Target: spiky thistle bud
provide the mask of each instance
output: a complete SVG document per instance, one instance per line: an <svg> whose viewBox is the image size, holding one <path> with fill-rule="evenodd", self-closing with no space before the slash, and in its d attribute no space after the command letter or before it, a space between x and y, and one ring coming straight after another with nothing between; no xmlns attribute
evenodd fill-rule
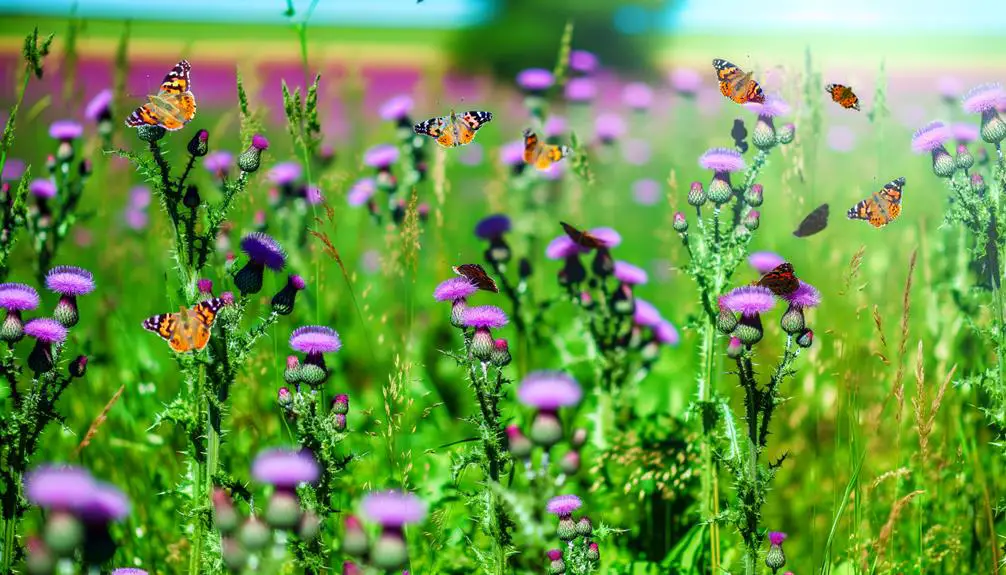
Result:
<svg viewBox="0 0 1006 575"><path fill-rule="evenodd" d="M87 367L88 359L87 355L79 355L68 365L68 370L71 376L75 378L80 378L85 376Z"/></svg>
<svg viewBox="0 0 1006 575"><path fill-rule="evenodd" d="M971 175L970 181L971 187L971 191L980 197L984 196L986 189L986 184L981 174L975 173Z"/></svg>
<svg viewBox="0 0 1006 575"><path fill-rule="evenodd" d="M559 467L562 472L567 475L575 475L580 470L581 464L581 457L579 452L575 450L571 450L564 454L562 458L559 461Z"/></svg>
<svg viewBox="0 0 1006 575"><path fill-rule="evenodd" d="M996 144L1006 139L1006 122L997 111L995 107L991 107L983 112L980 129L980 133L983 140L991 144Z"/></svg>
<svg viewBox="0 0 1006 575"><path fill-rule="evenodd" d="M783 315L780 322L781 327L787 334L794 335L802 333L805 328L805 321L802 308L796 306L790 305L787 310Z"/></svg>
<svg viewBox="0 0 1006 575"><path fill-rule="evenodd" d="M955 158L955 164L957 169L966 170L970 169L974 164L974 158L965 144L959 144L957 147L957 154Z"/></svg>
<svg viewBox="0 0 1006 575"><path fill-rule="evenodd" d="M505 430L508 440L508 450L515 459L525 459L529 457L533 448L533 443L523 433L517 425L508 425Z"/></svg>
<svg viewBox="0 0 1006 575"><path fill-rule="evenodd" d="M576 525L576 532L578 536L585 537L590 537L593 533L593 529L591 520L586 516L582 516L579 520Z"/></svg>
<svg viewBox="0 0 1006 575"><path fill-rule="evenodd" d="M708 199L703 186L701 182L696 181L691 183L687 197L687 201L691 206L699 207L706 203L707 199Z"/></svg>
<svg viewBox="0 0 1006 575"><path fill-rule="evenodd" d="M255 134L252 139L250 146L238 156L237 164L242 171L248 173L252 173L258 170L260 166L262 152L269 148L269 142L265 137L259 134Z"/></svg>
<svg viewBox="0 0 1006 575"><path fill-rule="evenodd" d="M763 327L759 313L748 316L743 314L733 333L742 343L749 346L754 345L762 339L763 335Z"/></svg>
<svg viewBox="0 0 1006 575"><path fill-rule="evenodd" d="M186 187L186 191L182 199L182 202L184 206L190 209L198 208L201 202L201 199L196 185L191 184Z"/></svg>
<svg viewBox="0 0 1006 575"><path fill-rule="evenodd" d="M560 540L567 542L574 540L577 536L577 527L576 523L571 516L568 516L560 518L557 529L557 535Z"/></svg>
<svg viewBox="0 0 1006 575"><path fill-rule="evenodd" d="M782 545L786 537L786 533L774 532L770 532L769 536L770 544L770 548L766 554L765 561L766 566L770 568L774 573L785 566L786 560Z"/></svg>
<svg viewBox="0 0 1006 575"><path fill-rule="evenodd" d="M742 343L740 339L736 337L731 337L728 344L726 352L728 357L732 359L736 359L742 355L743 349Z"/></svg>
<svg viewBox="0 0 1006 575"><path fill-rule="evenodd" d="M254 517L249 517L242 525L240 529L239 536L240 541L244 548L252 552L264 549L268 543L271 535L270 530L263 522Z"/></svg>
<svg viewBox="0 0 1006 575"><path fill-rule="evenodd" d="M297 498L294 494L287 491L275 491L269 498L264 515L266 521L273 529L289 530L295 527L300 521L302 512Z"/></svg>
<svg viewBox="0 0 1006 575"><path fill-rule="evenodd" d="M280 387L277 393L277 402L281 408L285 410L289 410L292 406L294 401L294 397L289 388L285 387Z"/></svg>
<svg viewBox="0 0 1006 575"><path fill-rule="evenodd" d="M302 277L292 273L288 278L287 284L272 298L271 307L274 312L280 315L289 315L293 311L297 293L306 288L306 283Z"/></svg>
<svg viewBox="0 0 1006 575"><path fill-rule="evenodd" d="M786 123L778 130L777 135L778 142L781 144L789 144L795 139L795 125L792 123Z"/></svg>
<svg viewBox="0 0 1006 575"><path fill-rule="evenodd" d="M208 152L208 131L204 129L201 129L191 138L187 146L187 150L190 155L196 157L200 157L205 156Z"/></svg>
<svg viewBox="0 0 1006 575"><path fill-rule="evenodd" d="M956 164L954 159L942 145L932 150L932 168L935 175L947 178L951 177L956 171Z"/></svg>
<svg viewBox="0 0 1006 575"><path fill-rule="evenodd" d="M687 220L685 216L682 212L676 212L673 217L672 224L673 229L679 233L683 233L687 232L688 228L688 224Z"/></svg>
<svg viewBox="0 0 1006 575"><path fill-rule="evenodd" d="M493 349L490 355L490 361L494 366L502 368L510 364L512 360L507 340L503 338L499 338L494 341Z"/></svg>
<svg viewBox="0 0 1006 575"><path fill-rule="evenodd" d="M557 549L552 549L547 552L547 556L549 560L549 575L563 575L566 571L566 567L562 557L562 552Z"/></svg>
<svg viewBox="0 0 1006 575"><path fill-rule="evenodd" d="M599 547L596 542L590 542L588 545L587 554L587 558L591 561L596 562L600 560Z"/></svg>
<svg viewBox="0 0 1006 575"><path fill-rule="evenodd" d="M751 231L757 230L760 224L760 212L757 210L751 210L743 217L743 223L744 227Z"/></svg>
<svg viewBox="0 0 1006 575"><path fill-rule="evenodd" d="M152 125L142 125L137 128L137 135L141 141L150 143L158 141L163 138L166 133L166 129L160 126Z"/></svg>
<svg viewBox="0 0 1006 575"><path fill-rule="evenodd" d="M222 535L227 536L232 534L237 530L239 523L239 519L238 514L229 495L222 488L215 488L212 493L213 517L214 526Z"/></svg>
<svg viewBox="0 0 1006 575"><path fill-rule="evenodd" d="M708 189L708 197L715 205L720 206L730 201L733 196L733 190L730 181L729 173L725 172L717 172L714 177Z"/></svg>
<svg viewBox="0 0 1006 575"><path fill-rule="evenodd" d="M352 556L361 557L365 555L369 548L369 540L359 520L356 516L348 515L344 522L344 533L341 542L342 550L346 553Z"/></svg>
<svg viewBox="0 0 1006 575"><path fill-rule="evenodd" d="M762 205L763 201L763 188L762 184L754 184L745 192L744 199L749 206L758 207Z"/></svg>
<svg viewBox="0 0 1006 575"><path fill-rule="evenodd" d="M813 341L813 331L808 329L801 334L796 340L798 345L803 348L808 348L812 345Z"/></svg>

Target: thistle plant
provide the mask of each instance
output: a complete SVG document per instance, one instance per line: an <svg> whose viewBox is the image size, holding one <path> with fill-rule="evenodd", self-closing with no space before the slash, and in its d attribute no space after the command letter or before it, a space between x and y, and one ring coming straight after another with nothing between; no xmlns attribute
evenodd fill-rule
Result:
<svg viewBox="0 0 1006 575"><path fill-rule="evenodd" d="M380 527L375 536L367 533L363 524L356 515L348 515L344 522L344 532L340 549L353 559L344 562L342 573L346 575L359 575L396 572L409 564L409 553L404 529L409 525L421 523L426 518L426 505L412 493L394 490L369 492L361 501L362 516ZM403 575L408 575L408 570L402 570Z"/></svg>
<svg viewBox="0 0 1006 575"><path fill-rule="evenodd" d="M546 554L548 561L548 574L553 575L577 575L600 572L600 548L595 538L602 538L608 534L609 530L603 526L596 530L589 516L582 514L578 518L574 518L574 513L582 507L582 500L575 495L560 495L549 500L546 507L548 513L555 515L558 520L556 535L562 543L561 547L548 550Z"/></svg>

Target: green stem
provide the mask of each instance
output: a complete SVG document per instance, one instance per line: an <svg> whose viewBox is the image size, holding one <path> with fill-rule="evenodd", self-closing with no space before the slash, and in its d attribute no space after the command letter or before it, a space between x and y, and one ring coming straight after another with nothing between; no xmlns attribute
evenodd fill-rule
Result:
<svg viewBox="0 0 1006 575"><path fill-rule="evenodd" d="M197 379L192 390L192 397L197 425L207 425L202 435L208 442L204 452L200 453L200 447L197 443L192 446L194 459L192 515L195 522L193 530L192 543L189 566L189 573L201 573L205 523L203 515L204 507L209 504L209 497L211 490L209 484L212 480L212 476L209 470L209 455L215 434L209 418L209 411L207 407L205 383L205 366L199 364ZM214 454L214 465L216 460L216 454ZM215 438L218 444L219 438Z"/></svg>
<svg viewBox="0 0 1006 575"><path fill-rule="evenodd" d="M11 573L16 553L16 529L18 521L18 517L14 510L5 510L3 512L4 518L2 519L3 531L3 538L2 559L0 559L0 573ZM21 480L20 474L15 474L14 482L20 490ZM18 497L16 496L10 499L16 506Z"/></svg>
<svg viewBox="0 0 1006 575"><path fill-rule="evenodd" d="M701 454L703 462L702 485L702 492L710 527L711 564L712 572L717 573L719 569L719 526L716 518L719 514L718 487L718 467L714 459L710 436L713 432L713 426L707 429L707 413L711 411L712 393L712 379L714 358L715 328L712 317L706 315L702 328L702 371L700 375L698 392L700 409L700 415L703 419L703 440L701 448Z"/></svg>

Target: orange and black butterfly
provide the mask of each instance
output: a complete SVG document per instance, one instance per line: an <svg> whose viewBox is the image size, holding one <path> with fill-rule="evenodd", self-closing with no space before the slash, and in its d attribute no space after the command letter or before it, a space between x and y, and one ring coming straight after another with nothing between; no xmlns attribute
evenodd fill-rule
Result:
<svg viewBox="0 0 1006 575"><path fill-rule="evenodd" d="M823 204L809 213L800 223L797 228L792 234L797 237L807 237L815 234L825 229L828 223L830 209L828 204Z"/></svg>
<svg viewBox="0 0 1006 575"><path fill-rule="evenodd" d="M712 64L717 73L721 93L726 97L739 104L752 103L765 103L765 98L762 88L752 77L752 72L745 72L732 63L723 59L713 59Z"/></svg>
<svg viewBox="0 0 1006 575"><path fill-rule="evenodd" d="M840 104L843 108L850 109L860 110L859 99L850 87L840 84L828 84L825 89L831 96L834 102Z"/></svg>
<svg viewBox="0 0 1006 575"><path fill-rule="evenodd" d="M179 130L195 117L196 109L196 101L191 89L191 83L190 76L191 66L187 60L180 60L165 77L157 94L148 96L148 102L137 108L125 120L126 125L130 127L137 127L145 125L158 126L170 131Z"/></svg>
<svg viewBox="0 0 1006 575"><path fill-rule="evenodd" d="M586 231L582 231L565 222L560 222L560 224L569 238L577 245L589 249L596 249L605 247L604 242L600 239Z"/></svg>
<svg viewBox="0 0 1006 575"><path fill-rule="evenodd" d="M564 145L556 145L548 144L540 140L536 134L530 129L525 129L523 133L524 143L523 161L529 165L534 165L537 170L547 170L555 163L570 155L571 149Z"/></svg>
<svg viewBox="0 0 1006 575"><path fill-rule="evenodd" d="M190 308L182 307L179 312L159 314L146 319L142 324L145 330L154 332L167 341L172 350L179 353L184 353L190 351L199 351L205 348L210 338L212 326L219 311L227 303L221 298L212 298L201 302Z"/></svg>
<svg viewBox="0 0 1006 575"><path fill-rule="evenodd" d="M799 280L795 274L792 264L784 262L762 276L756 283L756 285L770 289L775 295L780 296L788 295L796 291L800 284Z"/></svg>
<svg viewBox="0 0 1006 575"><path fill-rule="evenodd" d="M888 183L879 191L873 193L870 197L859 202L847 211L847 218L855 220L867 220L873 227L880 228L895 220L901 214L901 205L903 193L903 188L906 182L903 176Z"/></svg>
<svg viewBox="0 0 1006 575"><path fill-rule="evenodd" d="M451 268L457 275L465 277L480 289L486 291L495 293L499 293L499 289L495 281L485 270L480 264L462 264Z"/></svg>
<svg viewBox="0 0 1006 575"><path fill-rule="evenodd" d="M446 148L457 147L469 144L473 141L478 130L493 119L493 114L489 112L476 110L469 111L459 115L452 109L448 116L431 118L414 125L414 132L421 135L425 135L435 139L440 146Z"/></svg>

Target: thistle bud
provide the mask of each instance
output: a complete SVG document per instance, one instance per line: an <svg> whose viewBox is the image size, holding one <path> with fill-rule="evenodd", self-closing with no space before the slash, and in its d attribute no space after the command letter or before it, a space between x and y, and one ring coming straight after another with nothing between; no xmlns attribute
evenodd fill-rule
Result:
<svg viewBox="0 0 1006 575"><path fill-rule="evenodd" d="M331 403L331 411L332 413L344 415L348 413L349 409L349 399L347 394L336 394Z"/></svg>
<svg viewBox="0 0 1006 575"><path fill-rule="evenodd" d="M72 143L64 140L60 142L57 148L56 157L57 161L62 164L70 163L74 156L74 147Z"/></svg>
<svg viewBox="0 0 1006 575"><path fill-rule="evenodd" d="M48 172L51 175L55 173L57 168L57 160L55 156L50 154L47 157L45 165Z"/></svg>
<svg viewBox="0 0 1006 575"><path fill-rule="evenodd" d="M290 492L284 491L275 491L268 500L264 516L269 526L275 529L288 530L294 528L300 522L301 516L301 508L296 496Z"/></svg>
<svg viewBox="0 0 1006 575"><path fill-rule="evenodd" d="M243 172L250 173L257 171L261 163L261 156L263 151L269 148L269 142L264 136L257 134L252 137L251 145L243 152L238 157L237 163L239 167Z"/></svg>
<svg viewBox="0 0 1006 575"><path fill-rule="evenodd" d="M538 445L546 449L550 448L561 441L563 434L561 422L553 411L539 410L533 419L529 437Z"/></svg>
<svg viewBox="0 0 1006 575"><path fill-rule="evenodd" d="M736 359L742 355L743 349L742 343L740 339L736 337L731 337L728 344L726 352L728 357L732 359Z"/></svg>
<svg viewBox="0 0 1006 575"><path fill-rule="evenodd" d="M738 324L733 333L742 343L749 346L754 345L762 339L763 335L763 328L759 313L755 314L751 316L742 316Z"/></svg>
<svg viewBox="0 0 1006 575"><path fill-rule="evenodd" d="M559 281L560 285L576 285L583 281L586 277L586 270L578 256L574 255L566 258L564 266L559 273Z"/></svg>
<svg viewBox="0 0 1006 575"><path fill-rule="evenodd" d="M758 207L762 205L763 201L763 188L762 184L754 184L745 192L744 199L747 204L752 207Z"/></svg>
<svg viewBox="0 0 1006 575"><path fill-rule="evenodd" d="M971 154L966 145L960 143L957 147L957 154L955 160L956 169L966 170L970 169L974 164L974 158Z"/></svg>
<svg viewBox="0 0 1006 575"><path fill-rule="evenodd" d="M44 540L47 546L56 554L63 557L70 556L83 541L84 535L84 528L80 521L71 514L64 512L55 512L48 519L44 527Z"/></svg>
<svg viewBox="0 0 1006 575"><path fill-rule="evenodd" d="M187 150L190 155L194 157L201 157L206 155L208 151L208 131L204 129L200 129L190 140L187 146Z"/></svg>
<svg viewBox="0 0 1006 575"><path fill-rule="evenodd" d="M774 573L780 569L785 565L786 560L782 545L786 537L786 533L774 532L770 532L769 536L770 544L770 548L767 553L765 559L765 563Z"/></svg>
<svg viewBox="0 0 1006 575"><path fill-rule="evenodd" d="M757 210L751 210L743 217L743 223L744 227L751 231L757 230L760 224L760 212Z"/></svg>
<svg viewBox="0 0 1006 575"><path fill-rule="evenodd" d="M193 184L191 184L186 187L186 191L183 197L182 202L184 206L190 209L196 209L200 205L201 201L197 186Z"/></svg>
<svg viewBox="0 0 1006 575"><path fill-rule="evenodd" d="M635 302L630 286L621 283L612 296L610 305L613 312L618 315L627 316L632 315L635 311Z"/></svg>
<svg viewBox="0 0 1006 575"><path fill-rule="evenodd" d="M202 278L197 281L197 288L200 295L205 296L212 296L213 292L213 283L211 279Z"/></svg>
<svg viewBox="0 0 1006 575"><path fill-rule="evenodd" d="M223 489L215 488L212 494L213 514L214 527L224 536L231 535L238 528L239 522L239 518L236 510L230 497Z"/></svg>
<svg viewBox="0 0 1006 575"><path fill-rule="evenodd" d="M789 144L795 139L795 125L791 123L787 123L782 126L777 133L777 139L780 144Z"/></svg>
<svg viewBox="0 0 1006 575"><path fill-rule="evenodd" d="M570 443L573 447L578 449L583 446L586 442L588 435L588 431L584 428L578 428L574 430L574 431L570 439Z"/></svg>
<svg viewBox="0 0 1006 575"><path fill-rule="evenodd" d="M680 233L685 233L688 229L688 223L685 216L682 212L676 212L673 217L672 226L674 230Z"/></svg>
<svg viewBox="0 0 1006 575"><path fill-rule="evenodd" d="M525 459L529 457L533 448L533 444L522 432L518 426L514 425L508 425L505 430L508 440L508 450L515 459Z"/></svg>
<svg viewBox="0 0 1006 575"><path fill-rule="evenodd" d="M451 324L455 327L461 328L465 327L463 320L467 305L464 299L457 299L452 303L451 314Z"/></svg>
<svg viewBox="0 0 1006 575"><path fill-rule="evenodd" d="M519 261L518 266L518 275L520 280L523 281L527 280L532 275L533 271L532 265L529 259L523 256Z"/></svg>
<svg viewBox="0 0 1006 575"><path fill-rule="evenodd" d="M303 380L300 367L300 363L297 357L292 355L287 357L287 365L283 375L284 380L287 384L296 385L302 382Z"/></svg>
<svg viewBox="0 0 1006 575"><path fill-rule="evenodd" d="M495 341L489 329L484 327L478 327L475 331L472 337L471 344L472 355L481 362L490 362L495 345Z"/></svg>
<svg viewBox="0 0 1006 575"><path fill-rule="evenodd" d="M720 305L719 308L719 312L716 323L717 328L721 333L726 334L732 333L738 323L738 318L736 313Z"/></svg>
<svg viewBox="0 0 1006 575"><path fill-rule="evenodd" d="M50 551L41 540L35 538L31 538L26 542L27 554L25 561L25 567L29 575L51 575L55 573L56 563L56 559Z"/></svg>
<svg viewBox="0 0 1006 575"><path fill-rule="evenodd" d="M53 319L57 320L63 326L69 328L75 326L79 320L79 311L77 306L76 297L72 295L62 295L53 312Z"/></svg>
<svg viewBox="0 0 1006 575"><path fill-rule="evenodd" d="M593 534L593 530L591 520L586 516L582 516L579 520L576 525L576 532L578 536L585 537L589 537Z"/></svg>
<svg viewBox="0 0 1006 575"><path fill-rule="evenodd" d="M300 380L312 387L318 386L326 381L329 375L328 371L322 366L312 363L306 363L300 367Z"/></svg>
<svg viewBox="0 0 1006 575"><path fill-rule="evenodd" d="M577 536L577 527L576 523L571 516L566 516L559 519L557 530L557 535L560 540L567 542L574 540Z"/></svg>
<svg viewBox="0 0 1006 575"><path fill-rule="evenodd" d="M230 537L224 537L221 541L221 555L224 563L232 572L240 572L246 567L248 560L248 554L244 547L236 540Z"/></svg>
<svg viewBox="0 0 1006 575"><path fill-rule="evenodd" d="M579 452L575 450L570 450L559 461L559 467L562 472L567 475L575 475L580 470L581 464L581 457Z"/></svg>
<svg viewBox="0 0 1006 575"><path fill-rule="evenodd" d="M547 556L550 562L548 573L551 575L563 575L566 571L566 567L562 557L561 551L557 549L552 549L547 552Z"/></svg>
<svg viewBox="0 0 1006 575"><path fill-rule="evenodd" d="M596 562L599 561L600 557L598 544L596 542L592 542L588 544L587 554L587 558L592 561Z"/></svg>
<svg viewBox="0 0 1006 575"><path fill-rule="evenodd" d="M760 150L764 151L771 150L776 144L781 142L781 138L778 142L772 118L767 116L759 116L752 134L752 143Z"/></svg>
<svg viewBox="0 0 1006 575"><path fill-rule="evenodd" d="M787 310L782 316L780 324L782 328L787 334L794 335L802 333L805 328L805 321L802 308L796 306L790 305Z"/></svg>
<svg viewBox="0 0 1006 575"><path fill-rule="evenodd" d="M298 536L307 543L313 540L320 534L321 521L317 514L312 511L307 511L303 513L298 529Z"/></svg>
<svg viewBox="0 0 1006 575"><path fill-rule="evenodd" d="M365 555L369 548L369 542L367 537L358 518L352 515L348 515L344 522L344 533L342 539L342 550L346 553L352 556L361 557Z"/></svg>
<svg viewBox="0 0 1006 575"><path fill-rule="evenodd" d="M341 433L345 432L348 424L347 420L347 416L344 414L332 414L333 423L333 427L337 433Z"/></svg>
<svg viewBox="0 0 1006 575"><path fill-rule="evenodd" d="M971 191L980 197L984 196L986 189L986 184L981 174L976 173L971 175L970 183L971 183Z"/></svg>
<svg viewBox="0 0 1006 575"><path fill-rule="evenodd" d="M692 182L687 197L687 201L690 205L698 207L702 206L708 199L702 184L701 182L696 181Z"/></svg>
<svg viewBox="0 0 1006 575"><path fill-rule="evenodd" d="M271 307L274 312L280 315L289 315L293 311L297 293L306 288L306 283L302 277L292 273L288 278L288 283L271 299Z"/></svg>
<svg viewBox="0 0 1006 575"><path fill-rule="evenodd" d="M277 393L277 402L282 409L287 410L291 409L294 401L294 397L289 388L285 387L280 387Z"/></svg>
<svg viewBox="0 0 1006 575"><path fill-rule="evenodd" d="M499 338L494 341L493 349L490 354L490 362L495 366L499 368L505 367L511 363L512 359L509 349L507 340L503 338Z"/></svg>
<svg viewBox="0 0 1006 575"><path fill-rule="evenodd" d="M956 170L956 165L954 159L943 146L940 146L932 151L932 168L935 175L948 178L952 176Z"/></svg>
<svg viewBox="0 0 1006 575"><path fill-rule="evenodd" d="M68 366L68 370L71 376L75 378L85 377L88 359L87 355L78 355Z"/></svg>
<svg viewBox="0 0 1006 575"><path fill-rule="evenodd" d="M504 263L509 261L513 255L510 247L502 236L491 238L490 243L484 255L487 261L498 263Z"/></svg>
<svg viewBox="0 0 1006 575"><path fill-rule="evenodd" d="M614 273L614 260L607 248L602 247L597 249L592 262L591 270L597 277L602 278L608 277Z"/></svg>
<svg viewBox="0 0 1006 575"><path fill-rule="evenodd" d="M708 198L718 206L720 206L730 201L733 196L733 190L729 178L729 174L725 172L717 172L714 177L708 189Z"/></svg>
<svg viewBox="0 0 1006 575"><path fill-rule="evenodd" d="M796 340L798 345L803 348L808 348L812 345L813 341L813 331L808 329L801 334Z"/></svg>
<svg viewBox="0 0 1006 575"><path fill-rule="evenodd" d="M980 129L980 133L983 140L991 144L997 144L1006 138L1006 121L999 114L994 106L983 112Z"/></svg>
<svg viewBox="0 0 1006 575"><path fill-rule="evenodd" d="M261 550L268 544L270 537L270 530L263 522L252 516L244 522L240 528L239 539L244 548L252 552Z"/></svg>
<svg viewBox="0 0 1006 575"><path fill-rule="evenodd" d="M163 138L166 133L166 129L160 126L152 125L145 125L147 124L137 127L137 135L140 140L150 143L156 142Z"/></svg>
<svg viewBox="0 0 1006 575"><path fill-rule="evenodd" d="M371 560L374 566L382 569L389 570L400 568L408 562L408 550L405 542L400 532L393 530L385 530L380 535L374 545L371 555Z"/></svg>

